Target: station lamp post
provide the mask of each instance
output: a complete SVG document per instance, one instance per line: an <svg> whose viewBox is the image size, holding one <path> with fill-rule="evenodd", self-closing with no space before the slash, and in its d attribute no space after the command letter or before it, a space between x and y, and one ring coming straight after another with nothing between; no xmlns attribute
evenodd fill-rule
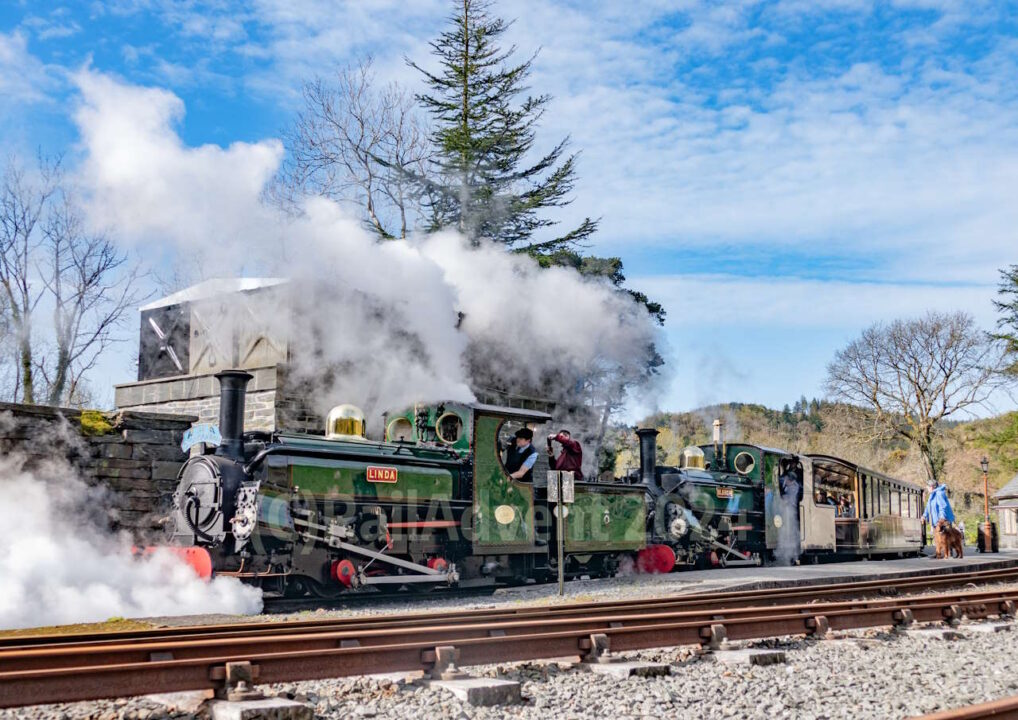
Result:
<svg viewBox="0 0 1018 720"><path fill-rule="evenodd" d="M980 552L998 552L998 544L997 529L990 519L989 508L988 474L989 462L987 457L983 456L980 462L980 466L983 474L984 488L984 523L980 525L977 541L977 547Z"/></svg>

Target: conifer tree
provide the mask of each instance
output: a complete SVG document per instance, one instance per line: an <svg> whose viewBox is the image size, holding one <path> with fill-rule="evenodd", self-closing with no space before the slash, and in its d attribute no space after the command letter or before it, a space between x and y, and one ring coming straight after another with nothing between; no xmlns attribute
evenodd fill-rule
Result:
<svg viewBox="0 0 1018 720"><path fill-rule="evenodd" d="M998 293L1001 299L993 302L1000 315L996 324L1001 331L993 336L1001 341L1005 348L1007 363L1005 373L1018 377L1018 265L1014 265L1000 271L1001 278Z"/></svg>
<svg viewBox="0 0 1018 720"><path fill-rule="evenodd" d="M504 50L499 43L510 24L490 14L490 0L455 0L455 11L449 16L449 28L430 44L440 66L434 73L409 60L409 65L423 74L428 90L417 98L433 118L434 173L421 181L425 207L430 213L430 230L454 227L476 244L485 239L500 243L514 250L538 256L582 242L597 230L597 221L587 218L567 233L535 237L535 233L558 223L544 212L570 204L575 178L577 154L566 154L567 137L542 156L533 157L536 129L551 96L527 94L527 82L535 55L522 62L514 62L515 46Z"/></svg>

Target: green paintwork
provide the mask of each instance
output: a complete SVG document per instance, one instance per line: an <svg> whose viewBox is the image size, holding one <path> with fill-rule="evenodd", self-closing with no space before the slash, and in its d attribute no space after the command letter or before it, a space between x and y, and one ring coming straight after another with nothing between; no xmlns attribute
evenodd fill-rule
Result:
<svg viewBox="0 0 1018 720"><path fill-rule="evenodd" d="M497 443L497 433L504 419L493 415L477 414L474 420L475 471L474 476L474 536L473 541L475 552L498 547L510 552L513 547L531 548L534 541L534 512L533 489L529 484L509 479L502 464ZM513 510L511 522L503 524L496 519L496 510L501 506L510 506Z"/></svg>
<svg viewBox="0 0 1018 720"><path fill-rule="evenodd" d="M779 497L778 482L778 462L780 458L790 456L784 451L740 443L727 444L725 456L728 468L734 468L734 459L741 452L748 452L754 457L754 469L744 476L751 485L764 484L765 529L765 543L768 548L776 548L778 531L774 524L775 506L771 499ZM705 462L713 464L715 456L713 445L703 445L699 447L705 452ZM740 506L747 502L751 503L752 496L751 492L746 492L740 502Z"/></svg>
<svg viewBox="0 0 1018 720"><path fill-rule="evenodd" d="M399 465L399 458L390 458L376 463L353 460L318 460L293 457L290 467L291 483L307 495L324 498L353 497L409 501L450 500L453 492L453 473L446 469ZM367 479L368 467L395 469L396 482L372 482Z"/></svg>
<svg viewBox="0 0 1018 720"><path fill-rule="evenodd" d="M748 473L741 476L756 484L762 483L762 472L767 473L767 460L787 455L784 451L774 451L756 446L739 443L732 443L724 447L724 455L725 465L723 470L735 474L735 459L741 452L748 452L753 458L755 467ZM708 444L699 446L704 453L705 462L715 471L723 469L715 466L715 454L713 445ZM717 455L721 455L721 447L719 447Z"/></svg>
<svg viewBox="0 0 1018 720"><path fill-rule="evenodd" d="M450 454L447 449L438 447L404 445L381 442L367 441L332 440L316 436L279 434L279 443L288 447L328 451L332 453L341 454L345 453L368 456L376 456L382 461L398 464L405 458L414 458L424 460L436 460L448 462L457 459Z"/></svg>
<svg viewBox="0 0 1018 720"><path fill-rule="evenodd" d="M386 440L393 440L389 435L389 429L397 419L403 418L409 422L412 428L411 436L405 439L415 442L421 442L419 431L417 424L417 411L423 411L427 413L427 418L424 442L430 443L456 451L459 455L464 455L470 451L472 410L469 406L457 403L444 403L439 405L416 405L401 412L389 416L387 421L386 434ZM458 439L450 443L441 439L436 431L439 419L450 413L459 417L462 427L462 431Z"/></svg>
<svg viewBox="0 0 1018 720"><path fill-rule="evenodd" d="M709 512L715 514L737 515L741 512L752 512L754 508L752 484L734 476L718 476L710 481L702 481L697 478L692 503L699 512ZM726 496L730 489L731 497Z"/></svg>
<svg viewBox="0 0 1018 720"><path fill-rule="evenodd" d="M626 489L613 489L577 484L575 490L575 502L568 506L568 515L565 519L565 551L637 550L644 547L646 539L646 507L642 488Z"/></svg>

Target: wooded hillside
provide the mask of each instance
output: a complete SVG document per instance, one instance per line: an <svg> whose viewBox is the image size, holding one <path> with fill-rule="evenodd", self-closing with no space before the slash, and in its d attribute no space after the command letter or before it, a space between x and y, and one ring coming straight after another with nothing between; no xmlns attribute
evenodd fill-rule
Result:
<svg viewBox="0 0 1018 720"><path fill-rule="evenodd" d="M659 464L677 464L679 451L685 446L710 442L712 422L716 418L724 419L727 439L786 449L790 451L824 453L848 459L893 476L921 484L924 477L920 457L902 440L868 439L853 423L852 416L843 405L803 398L794 405L777 411L760 405L733 403L706 407L683 413L661 413L644 419L637 426L658 428L661 432L658 438ZM1002 486L1018 473L1018 411L991 418L947 423L943 427L946 456L946 481L953 494L982 492L982 476L979 466L980 458L985 454L990 460L989 484L992 492ZM616 476L638 465L638 444L632 429L620 429Z"/></svg>

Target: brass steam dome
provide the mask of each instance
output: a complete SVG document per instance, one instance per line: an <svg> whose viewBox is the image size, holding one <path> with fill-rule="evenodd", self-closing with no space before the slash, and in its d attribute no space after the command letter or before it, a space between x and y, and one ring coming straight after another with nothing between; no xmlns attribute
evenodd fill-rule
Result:
<svg viewBox="0 0 1018 720"><path fill-rule="evenodd" d="M327 419L325 433L326 438L332 440L345 440L362 441L366 440L365 415L359 408L351 404L343 404L333 408L329 413Z"/></svg>
<svg viewBox="0 0 1018 720"><path fill-rule="evenodd" d="M681 451L680 456L680 468L689 468L704 469L705 465L705 457L703 451L699 448L695 446L688 446Z"/></svg>

